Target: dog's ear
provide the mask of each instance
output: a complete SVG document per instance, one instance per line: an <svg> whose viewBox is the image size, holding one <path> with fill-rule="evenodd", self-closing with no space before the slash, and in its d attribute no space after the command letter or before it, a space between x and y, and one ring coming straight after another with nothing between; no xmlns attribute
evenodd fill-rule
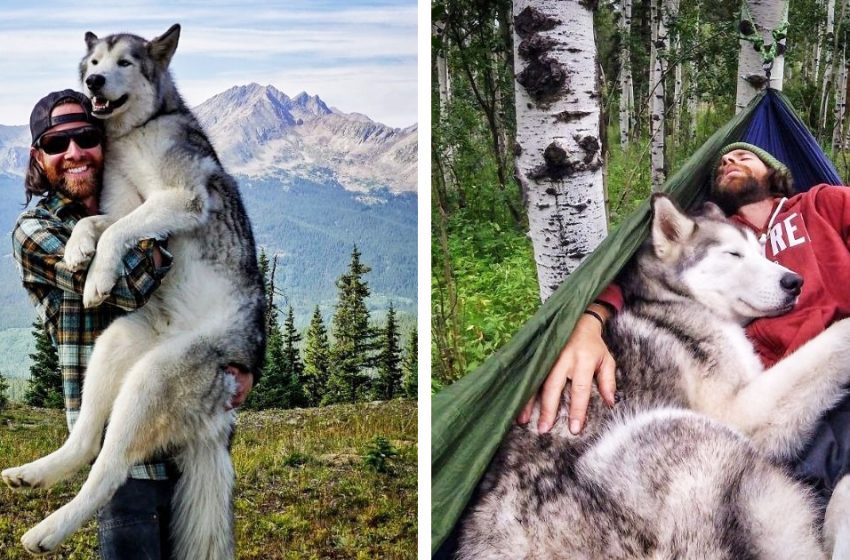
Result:
<svg viewBox="0 0 850 560"><path fill-rule="evenodd" d="M167 67L177 47L181 28L179 24L174 24L162 35L151 40L148 44L148 49L152 57L163 68Z"/></svg>
<svg viewBox="0 0 850 560"><path fill-rule="evenodd" d="M657 257L664 259L673 254L676 247L692 235L696 227L696 223L678 209L674 203L665 195L654 193L651 202L653 213L651 231L651 237L654 250Z"/></svg>
<svg viewBox="0 0 850 560"><path fill-rule="evenodd" d="M719 206L712 202L705 202L702 208L701 213L702 216L710 219L717 220L721 220L725 221L727 217Z"/></svg>
<svg viewBox="0 0 850 560"><path fill-rule="evenodd" d="M93 33L94 32L89 31L85 33L85 40L88 50L91 50L99 38Z"/></svg>

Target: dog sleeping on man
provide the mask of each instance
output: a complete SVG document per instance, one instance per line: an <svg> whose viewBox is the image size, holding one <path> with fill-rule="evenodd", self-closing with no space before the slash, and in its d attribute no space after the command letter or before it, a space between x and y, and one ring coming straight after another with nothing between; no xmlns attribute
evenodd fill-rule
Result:
<svg viewBox="0 0 850 560"><path fill-rule="evenodd" d="M67 441L59 450L24 466L3 470L2 478L12 487L47 487L72 475L97 457L78 495L23 536L22 545L33 554L49 553L92 516L126 479L130 467L163 451L171 452L181 473L175 493L173 531L176 558L216 560L234 558L231 500L234 474L227 446L235 415L225 407L236 390L235 382L225 369L230 364L252 372L261 368L265 348L264 297L251 228L235 180L227 174L201 127L178 94L168 68L179 39L180 25L174 25L163 35L150 41L134 35L116 34L100 39L90 32L84 36L88 50L80 65L80 77L93 102L93 114L106 122L105 164L100 206L105 214L84 218L74 227L63 258L70 270L89 267L82 301L87 308L100 304L113 288L124 252L143 238L167 238L174 257L172 269L144 308L114 321L97 341L86 373L80 415Z"/></svg>
<svg viewBox="0 0 850 560"><path fill-rule="evenodd" d="M801 292L802 277L764 258L754 234L727 221L718 207L707 203L703 216L687 217L666 196L654 196L651 235L621 279L627 306L606 328L605 339L617 363L618 403L610 410L596 393L592 398L584 432L572 436L566 424L570 390L564 390L558 418L550 434L536 433L538 409L527 426L514 426L498 451L461 526L458 557L462 560L503 558L574 559L698 558L706 559L803 559L850 558L847 547L850 477L841 480L827 508L823 536L811 492L790 477L782 464L801 451L820 414L837 403L850 379L850 320L840 321L765 373L741 326L755 318L788 312Z"/></svg>

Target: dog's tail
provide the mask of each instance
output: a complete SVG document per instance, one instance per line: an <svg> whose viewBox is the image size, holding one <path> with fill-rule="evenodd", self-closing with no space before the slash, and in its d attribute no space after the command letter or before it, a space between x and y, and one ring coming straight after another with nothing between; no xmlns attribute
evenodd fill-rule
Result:
<svg viewBox="0 0 850 560"><path fill-rule="evenodd" d="M182 472L177 484L173 501L173 518L171 530L174 542L174 557L180 560L231 560L234 556L232 496L234 477L234 472L226 441L205 441L199 438L186 446L177 459Z"/></svg>

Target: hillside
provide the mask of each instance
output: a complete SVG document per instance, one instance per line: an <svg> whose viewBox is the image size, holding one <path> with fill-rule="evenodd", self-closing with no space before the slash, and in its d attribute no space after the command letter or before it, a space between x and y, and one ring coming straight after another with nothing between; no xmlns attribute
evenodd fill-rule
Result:
<svg viewBox="0 0 850 560"><path fill-rule="evenodd" d="M416 404L409 400L282 411L240 412L232 454L237 475L236 508L237 558L271 560L290 558L368 558L399 559L416 558L417 530L417 433ZM61 412L17 406L0 412L0 466L19 465L55 449L67 435ZM49 491L37 490L14 492L4 486L0 490L0 549L7 560L30 559L18 542L22 534L45 515L70 500L85 478L79 475ZM391 463L392 473L380 473L365 466L362 459L375 435L385 436L400 453ZM61 554L50 558L86 560L96 557L96 529L92 522L63 545Z"/></svg>

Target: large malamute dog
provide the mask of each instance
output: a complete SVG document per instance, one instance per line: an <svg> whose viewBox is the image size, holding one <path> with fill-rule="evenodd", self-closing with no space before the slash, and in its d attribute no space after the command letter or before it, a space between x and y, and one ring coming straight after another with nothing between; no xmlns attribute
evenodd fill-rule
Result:
<svg viewBox="0 0 850 560"><path fill-rule="evenodd" d="M225 408L236 387L232 377L224 371L229 364L256 372L265 353L264 302L252 231L235 182L224 170L211 144L176 90L167 67L177 46L180 28L176 25L150 42L134 35L84 36L89 50L80 65L81 80L92 96L94 113L105 120L107 142L101 207L107 214L80 220L69 239L64 259L71 269L83 268L91 258L84 295L85 306L97 306L112 289L126 250L143 238L168 236L174 265L150 301L141 309L114 322L97 341L86 373L80 415L67 441L58 451L24 466L5 470L1 475L10 486L46 487L69 476L97 458L78 496L22 536L25 549L36 554L52 551L96 512L125 480L131 466L163 450L171 451L182 474L175 494L175 554L182 559L225 559L233 557L231 498L233 471L227 447L235 413Z"/></svg>
<svg viewBox="0 0 850 560"><path fill-rule="evenodd" d="M584 432L574 437L567 428L568 390L551 434L538 435L535 416L527 427L513 427L479 489L479 497L463 523L458 557L462 559L737 559L826 559L813 499L804 487L793 481L779 464L799 452L819 415L842 397L844 384L850 381L850 321L839 322L765 373L741 326L756 317L780 314L794 305L803 281L799 276L763 258L755 236L725 221L717 206L710 205L704 217L686 218L665 196L655 198L651 238L623 279L628 306L610 325L605 337L618 364L617 383L621 399L612 411L595 394ZM843 479L827 511L826 548L832 550L846 514L847 478Z"/></svg>

